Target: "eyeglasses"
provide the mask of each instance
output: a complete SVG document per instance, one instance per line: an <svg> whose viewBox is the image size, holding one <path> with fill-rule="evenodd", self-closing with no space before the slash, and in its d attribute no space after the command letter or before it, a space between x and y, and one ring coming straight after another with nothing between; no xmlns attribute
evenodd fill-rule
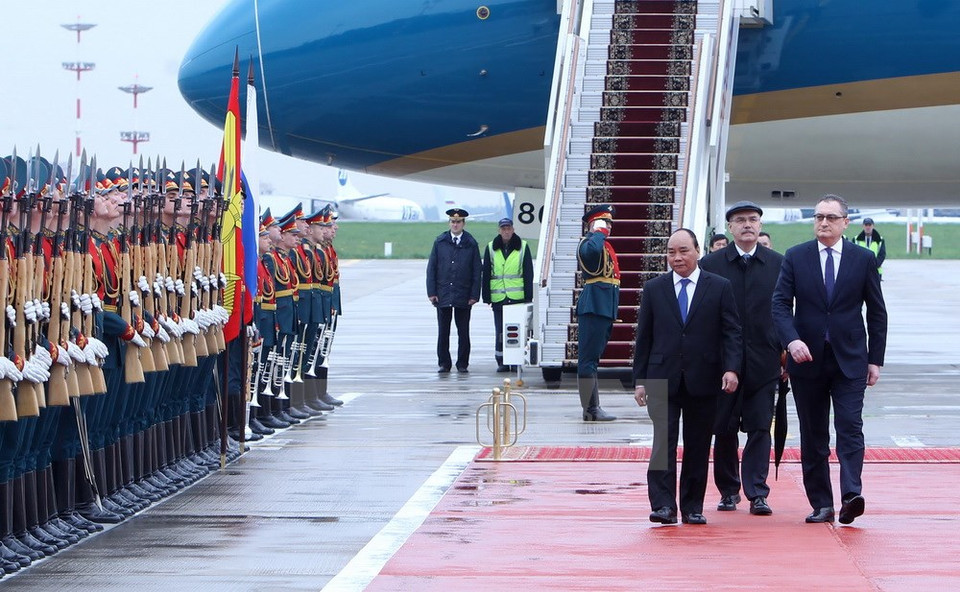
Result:
<svg viewBox="0 0 960 592"><path fill-rule="evenodd" d="M834 215L833 214L827 215L819 214L815 214L814 218L816 222L822 222L825 220L831 223L837 222L846 218L848 216Z"/></svg>

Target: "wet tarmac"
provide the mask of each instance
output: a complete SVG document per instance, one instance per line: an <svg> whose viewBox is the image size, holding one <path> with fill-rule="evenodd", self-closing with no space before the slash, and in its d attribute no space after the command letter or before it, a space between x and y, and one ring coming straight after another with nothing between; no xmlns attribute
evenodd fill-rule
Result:
<svg viewBox="0 0 960 592"><path fill-rule="evenodd" d="M356 574L382 566L426 518L441 496L470 464L476 449L475 410L505 376L494 372L492 314L486 306L474 307L472 323L473 354L469 374L436 375L436 317L424 291L425 261L355 261L343 265L344 312L331 359L331 392L347 403L324 419L313 419L254 444L241 459L119 525L0 581L0 590L52 590L319 590L344 570L329 589L358 589ZM867 392L865 426L867 447L958 447L960 410L960 315L955 314L960 284L956 261L887 261L883 285L891 319L887 360L878 385ZM552 446L649 446L653 429L646 413L635 406L630 392L611 387L602 394L603 407L622 419L608 424L581 423L574 382L568 375L559 390L548 390L536 372L527 372L528 426L519 443ZM586 491L608 487L593 485L588 475L575 487ZM795 414L790 408L793 426L786 445L796 447ZM483 581L468 579L462 589L486 587ZM470 521L469 513L455 518Z"/></svg>

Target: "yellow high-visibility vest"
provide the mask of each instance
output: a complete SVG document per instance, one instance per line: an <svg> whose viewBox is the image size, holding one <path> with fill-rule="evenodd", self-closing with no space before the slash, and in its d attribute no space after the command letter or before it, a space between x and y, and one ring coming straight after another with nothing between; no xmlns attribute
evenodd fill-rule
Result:
<svg viewBox="0 0 960 592"><path fill-rule="evenodd" d="M524 284L522 272L522 262L523 256L526 251L526 242L521 239L521 245L519 250L514 250L505 258L502 250L494 250L492 241L487 245L491 255L490 299L492 303L498 303L508 299L518 301L524 301Z"/></svg>

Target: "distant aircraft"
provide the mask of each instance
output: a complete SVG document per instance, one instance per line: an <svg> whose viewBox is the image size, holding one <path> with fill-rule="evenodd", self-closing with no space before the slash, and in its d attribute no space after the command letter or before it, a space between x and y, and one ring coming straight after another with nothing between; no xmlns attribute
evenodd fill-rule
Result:
<svg viewBox="0 0 960 592"><path fill-rule="evenodd" d="M338 177L338 192L335 198L335 205L342 219L351 220L410 221L424 221L424 214L420 205L409 199L391 196L387 193L364 195L349 182L347 171L340 170Z"/></svg>
<svg viewBox="0 0 960 592"><path fill-rule="evenodd" d="M260 2L232 0L196 39L180 65L179 88L193 109L214 125L222 125L225 107L224 92L237 46L241 56L252 55L265 83L259 104L260 143L267 149L321 163L414 180L509 191L544 187L544 129L560 25L558 0L492 2L478 9L476 1L400 2L389 0ZM811 204L815 196L836 191L856 204L900 208L905 203L956 205L960 199L956 154L960 154L960 93L956 93L960 59L960 5L951 2L887 0L771 0L773 24L740 29L726 167L729 176L726 195L774 207Z"/></svg>

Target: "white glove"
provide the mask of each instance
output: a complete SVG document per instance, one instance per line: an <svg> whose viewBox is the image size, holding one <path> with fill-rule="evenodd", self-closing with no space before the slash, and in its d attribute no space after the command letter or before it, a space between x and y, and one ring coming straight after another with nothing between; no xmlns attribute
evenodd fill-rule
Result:
<svg viewBox="0 0 960 592"><path fill-rule="evenodd" d="M50 306L49 302L45 301L41 302L39 300L35 300L35 303L38 303L40 311L41 317L45 320L50 320Z"/></svg>
<svg viewBox="0 0 960 592"><path fill-rule="evenodd" d="M91 366L99 366L100 364L96 351L96 348L94 347L88 342L87 346L84 347L81 351L84 357L84 362Z"/></svg>
<svg viewBox="0 0 960 592"><path fill-rule="evenodd" d="M200 331L199 326L193 320L189 319L181 318L181 327L184 332L190 333L195 335L199 335Z"/></svg>
<svg viewBox="0 0 960 592"><path fill-rule="evenodd" d="M205 309L201 309L194 312L194 320L202 331L206 332L211 323L209 315Z"/></svg>
<svg viewBox="0 0 960 592"><path fill-rule="evenodd" d="M90 348L97 357L101 359L105 359L109 355L109 351L104 343L98 339L89 336L87 348Z"/></svg>
<svg viewBox="0 0 960 592"><path fill-rule="evenodd" d="M44 366L43 362L35 357L31 357L25 364L22 372L23 378L33 383L40 384L45 382L50 379L49 366Z"/></svg>
<svg viewBox="0 0 960 592"><path fill-rule="evenodd" d="M24 302L23 310L25 319L28 323L32 323L36 322L37 318L37 311L35 307L34 301L28 300Z"/></svg>
<svg viewBox="0 0 960 592"><path fill-rule="evenodd" d="M35 348L34 352L30 359L36 359L44 363L47 368L53 363L53 361L49 351L46 348L42 347L38 344Z"/></svg>
<svg viewBox="0 0 960 592"><path fill-rule="evenodd" d="M139 289L143 292L150 292L150 285L147 280L146 276L140 276L138 281L138 285Z"/></svg>
<svg viewBox="0 0 960 592"><path fill-rule="evenodd" d="M80 302L79 306L84 315L90 315L93 309L93 304L91 298L89 294L82 294L80 297Z"/></svg>
<svg viewBox="0 0 960 592"><path fill-rule="evenodd" d="M219 279L217 275L218 274L210 274L209 279L209 283L211 287L215 290L219 288Z"/></svg>
<svg viewBox="0 0 960 592"><path fill-rule="evenodd" d="M6 311L7 317L11 328L16 327L16 309L10 305L6 305Z"/></svg>
<svg viewBox="0 0 960 592"><path fill-rule="evenodd" d="M86 361L86 357L83 351L76 343L67 341L67 351L72 360L76 363L83 363Z"/></svg>
<svg viewBox="0 0 960 592"><path fill-rule="evenodd" d="M102 302L97 293L95 292L90 295L92 304L94 309L98 310L102 310Z"/></svg>
<svg viewBox="0 0 960 592"><path fill-rule="evenodd" d="M153 287L154 293L156 298L160 298L162 295L163 285L161 281L155 281L153 285Z"/></svg>
<svg viewBox="0 0 960 592"><path fill-rule="evenodd" d="M163 343L169 343L170 337L166 330L165 330L162 325L158 329L156 336Z"/></svg>
<svg viewBox="0 0 960 592"><path fill-rule="evenodd" d="M139 294L135 290L131 290L128 295L131 303L135 308L140 306Z"/></svg>
<svg viewBox="0 0 960 592"><path fill-rule="evenodd" d="M178 295L183 296L185 293L184 284L182 280L181 279L177 279L174 284L175 286L175 291L176 291Z"/></svg>
<svg viewBox="0 0 960 592"><path fill-rule="evenodd" d="M229 319L229 313L226 308L220 305L214 305L213 309L215 313L216 313L221 325L226 323Z"/></svg>
<svg viewBox="0 0 960 592"><path fill-rule="evenodd" d="M597 231L603 228L607 228L607 223L602 219L597 219L592 222L590 227L592 231Z"/></svg>
<svg viewBox="0 0 960 592"><path fill-rule="evenodd" d="M209 292L210 290L210 282L208 277L206 276L202 276L199 280L199 281L202 285L204 291Z"/></svg>
<svg viewBox="0 0 960 592"><path fill-rule="evenodd" d="M155 333L149 323L144 323L143 329L140 334L147 339L151 339L155 337Z"/></svg>
<svg viewBox="0 0 960 592"><path fill-rule="evenodd" d="M129 342L141 348L147 347L143 339L139 334L135 333Z"/></svg>
<svg viewBox="0 0 960 592"><path fill-rule="evenodd" d="M71 290L71 300L73 304L74 308L81 309L81 299L80 295L75 290Z"/></svg>
<svg viewBox="0 0 960 592"><path fill-rule="evenodd" d="M180 338L180 333L179 326L175 323L171 322L167 317L163 316L157 318L161 326L161 329L165 329L167 333L175 338Z"/></svg>
<svg viewBox="0 0 960 592"><path fill-rule="evenodd" d="M194 297L198 295L198 286L196 282L190 282L191 292L191 293Z"/></svg>
<svg viewBox="0 0 960 592"><path fill-rule="evenodd" d="M11 360L5 357L0 357L0 379L6 378L14 382L18 382L23 379L21 372Z"/></svg>
<svg viewBox="0 0 960 592"><path fill-rule="evenodd" d="M71 363L71 358L67 350L58 344L58 354L57 363L58 363L68 368Z"/></svg>
<svg viewBox="0 0 960 592"><path fill-rule="evenodd" d="M200 281L204 274L203 275L202 269L198 266L196 266L193 271L193 275L196 280Z"/></svg>
<svg viewBox="0 0 960 592"><path fill-rule="evenodd" d="M70 316L70 306L65 302L61 302L61 316L63 320L69 320Z"/></svg>
<svg viewBox="0 0 960 592"><path fill-rule="evenodd" d="M172 292L176 291L175 283L174 283L173 279L169 276L165 279L164 284L168 292Z"/></svg>
<svg viewBox="0 0 960 592"><path fill-rule="evenodd" d="M227 279L225 275L221 272L219 275L220 287L222 289L226 288L227 284Z"/></svg>

